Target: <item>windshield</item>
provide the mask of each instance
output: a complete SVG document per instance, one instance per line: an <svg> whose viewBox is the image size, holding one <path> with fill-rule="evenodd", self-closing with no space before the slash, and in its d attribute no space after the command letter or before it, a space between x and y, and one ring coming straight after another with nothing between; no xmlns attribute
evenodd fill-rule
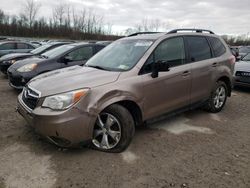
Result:
<svg viewBox="0 0 250 188"><path fill-rule="evenodd" d="M250 54L248 54L241 60L245 61L249 61L250 63Z"/></svg>
<svg viewBox="0 0 250 188"><path fill-rule="evenodd" d="M74 45L64 45L59 47L58 47L48 51L42 54L42 56L46 57L47 58L52 58L57 57L57 56L62 54L75 47Z"/></svg>
<svg viewBox="0 0 250 188"><path fill-rule="evenodd" d="M50 47L52 46L49 44L45 44L47 45L44 45L35 49L31 51L32 54L39 55L40 54L45 50Z"/></svg>
<svg viewBox="0 0 250 188"><path fill-rule="evenodd" d="M108 70L113 71L125 71L129 70L136 65L136 64L145 53L148 49L153 43L153 41L149 40L140 40L136 39L138 40L125 40L117 41L111 44L105 48L87 62L86 66L99 68L100 69Z"/></svg>
<svg viewBox="0 0 250 188"><path fill-rule="evenodd" d="M241 47L239 50L240 53L250 53L250 47Z"/></svg>

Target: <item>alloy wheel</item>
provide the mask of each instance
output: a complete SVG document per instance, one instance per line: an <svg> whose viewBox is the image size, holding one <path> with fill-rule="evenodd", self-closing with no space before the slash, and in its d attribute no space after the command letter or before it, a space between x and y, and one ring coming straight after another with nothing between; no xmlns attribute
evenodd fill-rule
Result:
<svg viewBox="0 0 250 188"><path fill-rule="evenodd" d="M214 105L216 109L217 109L221 108L224 104L226 99L226 91L225 87L221 86L217 88L215 93L214 100Z"/></svg>
<svg viewBox="0 0 250 188"><path fill-rule="evenodd" d="M121 126L119 122L116 117L115 118L112 114L106 113L102 113L98 115L94 128L93 135L93 139L92 141L95 146L100 149L104 149L106 150L114 148L119 142L121 138Z"/></svg>

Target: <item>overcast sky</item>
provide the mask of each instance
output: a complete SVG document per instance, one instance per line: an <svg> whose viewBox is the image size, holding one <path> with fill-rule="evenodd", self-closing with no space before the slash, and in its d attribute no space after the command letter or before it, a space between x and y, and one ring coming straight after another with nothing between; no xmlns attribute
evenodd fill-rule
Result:
<svg viewBox="0 0 250 188"><path fill-rule="evenodd" d="M121 32L127 28L132 27L139 23L143 19L158 19L167 24L168 29L181 28L179 27L203 28L210 29L219 34L247 34L250 30L250 0L242 0L238 1L232 0L174 0L59 0L35 0L41 3L41 7L38 15L47 17L51 16L53 7L60 3L72 5L77 9L92 9L96 14L103 15L105 21L113 24L113 30ZM15 14L19 13L25 0L1 0L0 8L9 14Z"/></svg>

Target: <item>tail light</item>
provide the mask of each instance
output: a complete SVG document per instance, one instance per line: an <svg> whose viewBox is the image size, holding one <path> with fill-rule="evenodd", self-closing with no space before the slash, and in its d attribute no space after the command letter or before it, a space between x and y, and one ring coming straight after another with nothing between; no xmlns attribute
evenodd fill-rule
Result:
<svg viewBox="0 0 250 188"><path fill-rule="evenodd" d="M236 61L236 60L235 56L231 55L233 56L230 56L229 60L230 64L234 65Z"/></svg>

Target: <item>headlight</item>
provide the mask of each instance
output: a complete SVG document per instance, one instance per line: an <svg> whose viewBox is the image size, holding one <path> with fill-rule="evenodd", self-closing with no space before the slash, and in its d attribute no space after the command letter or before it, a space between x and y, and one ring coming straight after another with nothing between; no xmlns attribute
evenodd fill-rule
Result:
<svg viewBox="0 0 250 188"><path fill-rule="evenodd" d="M53 110L64 110L69 108L76 103L83 97L87 95L88 89L80 89L82 90L78 90L66 93L56 95L48 97L46 97L42 105L42 107L49 108Z"/></svg>
<svg viewBox="0 0 250 188"><path fill-rule="evenodd" d="M15 60L10 60L9 62L12 64L13 64L17 61Z"/></svg>
<svg viewBox="0 0 250 188"><path fill-rule="evenodd" d="M25 65L21 67L18 69L16 70L19 72L29 72L33 70L37 67L37 64L29 64Z"/></svg>
<svg viewBox="0 0 250 188"><path fill-rule="evenodd" d="M3 63L9 64L13 64L17 61L15 60L10 60L8 61L3 61Z"/></svg>

